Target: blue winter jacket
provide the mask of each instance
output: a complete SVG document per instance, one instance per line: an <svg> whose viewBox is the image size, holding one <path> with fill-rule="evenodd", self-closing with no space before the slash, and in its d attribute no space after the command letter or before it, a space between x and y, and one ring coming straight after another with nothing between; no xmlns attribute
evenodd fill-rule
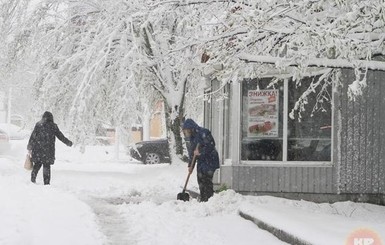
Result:
<svg viewBox="0 0 385 245"><path fill-rule="evenodd" d="M211 172L212 173L219 168L219 158L218 153L215 147L215 143L214 139L211 134L211 133L208 129L200 127L191 119L187 119L183 125L183 129L192 129L192 136L188 139L185 140L190 142L188 149L190 161L189 165L190 167L193 156L194 150L199 142L199 150L200 154L197 160L197 172L207 173Z"/></svg>

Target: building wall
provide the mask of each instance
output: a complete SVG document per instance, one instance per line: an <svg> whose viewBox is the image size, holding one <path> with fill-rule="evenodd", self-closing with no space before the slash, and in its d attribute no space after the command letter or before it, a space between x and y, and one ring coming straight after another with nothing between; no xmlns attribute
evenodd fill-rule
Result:
<svg viewBox="0 0 385 245"><path fill-rule="evenodd" d="M355 75L353 70L343 70L342 74L343 78L343 85L341 89L339 104L337 104L341 120L340 139L341 139L339 152L340 151L338 164L339 170L339 189L341 193L370 193L374 194L379 193L385 194L385 151L384 147L385 137L385 72L374 71L369 71L367 75L367 86L364 90L362 95L352 100L348 98L348 88L347 84L355 80Z"/></svg>
<svg viewBox="0 0 385 245"><path fill-rule="evenodd" d="M325 166L283 166L283 164L278 166L261 166L242 164L243 165L223 166L221 168L221 183L225 184L237 191L242 192L289 192L312 193L323 193L328 194L337 193L337 171L335 165Z"/></svg>
<svg viewBox="0 0 385 245"><path fill-rule="evenodd" d="M136 143L142 141L143 137L143 128L141 127L132 127L131 132L130 143Z"/></svg>
<svg viewBox="0 0 385 245"><path fill-rule="evenodd" d="M327 167L295 166L279 166L275 167L271 166L251 166L244 165L240 166L234 166L233 173L233 188L238 191L245 192L291 192L314 193L336 193L337 189L335 184L336 180L335 167L331 166Z"/></svg>
<svg viewBox="0 0 385 245"><path fill-rule="evenodd" d="M342 86L334 98L335 104L334 118L333 157L332 165L324 166L311 165L291 166L284 163L275 166L266 164L264 165L240 164L238 159L233 159L233 166L221 166L221 182L239 192L246 193L281 193L330 194L338 194L349 200L349 194L352 198L356 194L385 194L385 150L384 146L385 136L385 72L377 72L369 71L367 79L368 85L363 94L354 100L349 100L347 91L348 85L355 79L353 70L342 70ZM239 110L239 108L232 108L232 111ZM234 98L240 95L234 94ZM236 130L236 126L231 127Z"/></svg>
<svg viewBox="0 0 385 245"><path fill-rule="evenodd" d="M157 113L151 118L150 125L150 138L161 138L163 134L162 125L163 127L162 120L162 115L161 113Z"/></svg>

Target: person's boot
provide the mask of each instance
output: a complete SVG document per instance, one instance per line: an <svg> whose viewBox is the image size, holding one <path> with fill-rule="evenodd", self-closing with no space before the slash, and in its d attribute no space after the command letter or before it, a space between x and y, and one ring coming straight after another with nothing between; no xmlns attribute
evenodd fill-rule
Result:
<svg viewBox="0 0 385 245"><path fill-rule="evenodd" d="M47 166L46 164L43 169L43 173L44 185L50 185L51 173L50 169L50 165Z"/></svg>
<svg viewBox="0 0 385 245"><path fill-rule="evenodd" d="M32 172L31 174L31 182L35 184L36 184L36 177Z"/></svg>

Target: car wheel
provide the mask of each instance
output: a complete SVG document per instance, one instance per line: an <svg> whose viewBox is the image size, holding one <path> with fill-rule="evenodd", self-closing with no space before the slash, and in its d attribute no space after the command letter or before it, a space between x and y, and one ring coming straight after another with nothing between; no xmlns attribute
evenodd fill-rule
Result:
<svg viewBox="0 0 385 245"><path fill-rule="evenodd" d="M146 156L144 163L147 164L159 164L160 162L160 156L158 154L154 153L148 153Z"/></svg>

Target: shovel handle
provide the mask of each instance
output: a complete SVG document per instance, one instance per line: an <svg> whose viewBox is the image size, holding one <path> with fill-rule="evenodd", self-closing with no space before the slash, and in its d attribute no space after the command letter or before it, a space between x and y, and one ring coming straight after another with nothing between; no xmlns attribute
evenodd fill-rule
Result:
<svg viewBox="0 0 385 245"><path fill-rule="evenodd" d="M191 175L191 174L189 171L183 190L183 194L184 193L187 187L188 182ZM196 157L198 156L194 155L192 161L191 165L192 169L194 169L196 160ZM197 150L199 146L199 143L196 148Z"/></svg>

